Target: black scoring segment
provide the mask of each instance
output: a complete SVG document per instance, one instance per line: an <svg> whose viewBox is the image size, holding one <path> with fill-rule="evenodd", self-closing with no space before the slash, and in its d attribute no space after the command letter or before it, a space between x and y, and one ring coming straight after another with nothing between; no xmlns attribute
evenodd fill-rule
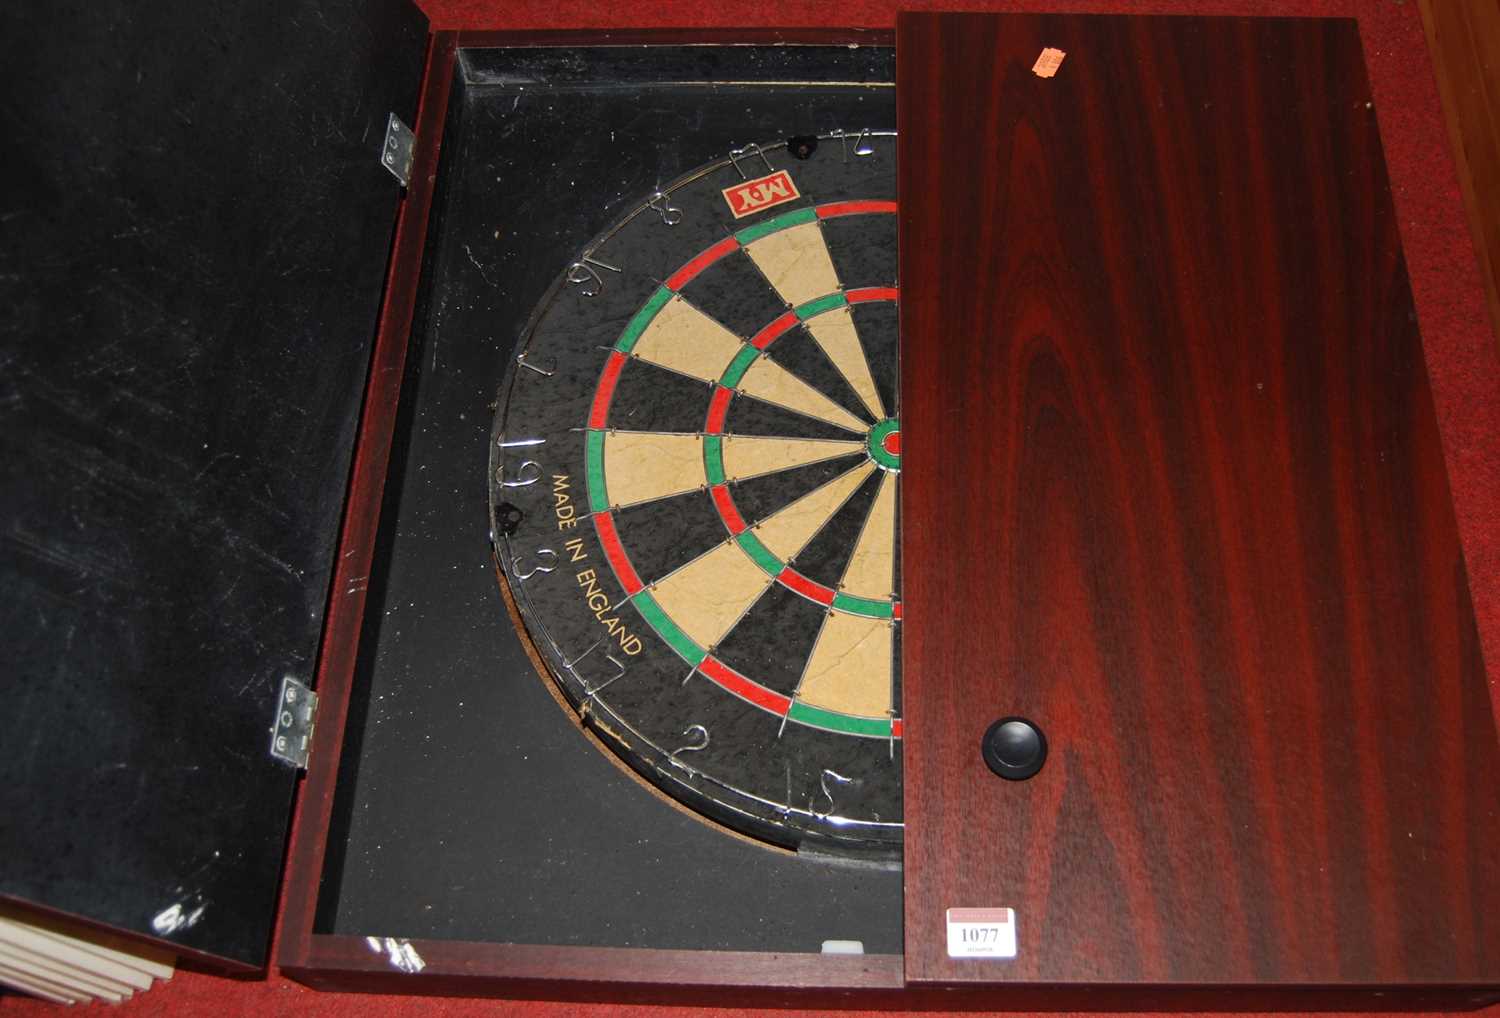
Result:
<svg viewBox="0 0 1500 1018"><path fill-rule="evenodd" d="M901 667L902 655L903 625L899 622L895 622L892 627L892 667L891 671L892 691L892 698L891 702L899 707L903 702L901 695L902 691L902 671Z"/></svg>
<svg viewBox="0 0 1500 1018"><path fill-rule="evenodd" d="M788 331L767 348L766 355L796 376L860 419L873 424L873 419L851 387L803 325Z"/></svg>
<svg viewBox="0 0 1500 1018"><path fill-rule="evenodd" d="M719 259L684 286L680 292L684 299L746 341L789 309L743 250L736 250Z"/></svg>
<svg viewBox="0 0 1500 1018"><path fill-rule="evenodd" d="M882 471L875 470L794 559L790 564L806 577L836 590L860 536L884 475Z"/></svg>
<svg viewBox="0 0 1500 1018"><path fill-rule="evenodd" d="M865 458L861 452L772 474L731 482L729 487L737 509L746 523L752 525L858 465Z"/></svg>
<svg viewBox="0 0 1500 1018"><path fill-rule="evenodd" d="M730 434L776 437L840 440L854 440L860 436L838 426L805 416L767 402L742 394L738 394L732 399L726 418L725 431Z"/></svg>
<svg viewBox="0 0 1500 1018"><path fill-rule="evenodd" d="M716 657L731 668L761 685L789 696L794 692L812 650L826 613L826 608L777 583L773 583L732 630L719 643L714 651Z"/></svg>
<svg viewBox="0 0 1500 1018"><path fill-rule="evenodd" d="M897 552L893 557L892 568L892 589L899 593L902 589L902 557L900 553L900 539L902 532L902 519L900 479L898 474L896 481L897 487L895 501L895 528Z"/></svg>
<svg viewBox="0 0 1500 1018"><path fill-rule="evenodd" d="M851 313L879 394L889 415L897 417L899 408L898 315L897 303L888 301L870 301L851 306Z"/></svg>
<svg viewBox="0 0 1500 1018"><path fill-rule="evenodd" d="M712 390L709 384L633 357L623 366L610 404L607 423L610 428L622 430L679 433L697 433L703 430Z"/></svg>
<svg viewBox="0 0 1500 1018"><path fill-rule="evenodd" d="M616 529L636 571L644 582L653 583L727 540L730 536L708 494L702 491L695 491L620 509L615 514Z"/></svg>
<svg viewBox="0 0 1500 1018"><path fill-rule="evenodd" d="M823 234L839 278L846 290L870 287L893 287L897 285L897 217L893 214L872 213L833 217L822 220Z"/></svg>

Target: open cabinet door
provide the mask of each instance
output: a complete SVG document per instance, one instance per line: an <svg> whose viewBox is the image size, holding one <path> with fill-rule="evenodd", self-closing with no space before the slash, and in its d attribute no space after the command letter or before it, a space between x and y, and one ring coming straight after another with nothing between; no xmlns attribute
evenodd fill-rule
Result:
<svg viewBox="0 0 1500 1018"><path fill-rule="evenodd" d="M112 1L86 4L10 4L0 14L0 88L6 152L0 203L0 475L0 900L111 927L237 967L265 964L296 768L270 755L282 679L311 679L355 430L400 186L380 163L388 112L411 122L426 32L421 14L404 0L146 5Z"/></svg>
<svg viewBox="0 0 1500 1018"><path fill-rule="evenodd" d="M1500 822L1496 734L1417 325L1356 27L1352 20L907 15L898 24L903 379L906 768L905 969L909 984L995 983L1120 990L1193 987L1281 988L1429 987L1433 1003L1476 1005L1500 989ZM990 724L1015 715L1044 735L1046 749L1018 728L993 774L980 750Z"/></svg>

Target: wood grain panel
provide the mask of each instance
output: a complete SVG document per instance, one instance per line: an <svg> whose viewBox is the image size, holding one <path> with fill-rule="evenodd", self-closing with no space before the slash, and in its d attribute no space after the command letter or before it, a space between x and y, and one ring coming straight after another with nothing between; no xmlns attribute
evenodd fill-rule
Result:
<svg viewBox="0 0 1500 1018"><path fill-rule="evenodd" d="M1418 0L1469 220L1471 234L1483 274L1492 328L1500 336L1500 0Z"/></svg>
<svg viewBox="0 0 1500 1018"><path fill-rule="evenodd" d="M1472 1005L1500 988L1500 912L1495 731L1409 287L1354 21L909 14L898 21L903 378L906 769L906 972L909 981L1032 984L1442 986ZM948 906L1015 907L1020 954L1011 962L948 959L942 917ZM1045 729L1052 755L1035 779L1005 783L984 769L978 741L993 718L1024 714ZM1067 53L1054 78L1030 71L1044 46Z"/></svg>

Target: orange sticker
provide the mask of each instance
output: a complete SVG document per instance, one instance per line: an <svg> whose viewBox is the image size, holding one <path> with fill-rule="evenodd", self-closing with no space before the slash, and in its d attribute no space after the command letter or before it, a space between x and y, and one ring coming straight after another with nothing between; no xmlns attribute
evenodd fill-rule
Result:
<svg viewBox="0 0 1500 1018"><path fill-rule="evenodd" d="M1033 73L1040 77L1049 78L1055 75L1065 56L1065 51L1049 47L1043 49L1032 68Z"/></svg>

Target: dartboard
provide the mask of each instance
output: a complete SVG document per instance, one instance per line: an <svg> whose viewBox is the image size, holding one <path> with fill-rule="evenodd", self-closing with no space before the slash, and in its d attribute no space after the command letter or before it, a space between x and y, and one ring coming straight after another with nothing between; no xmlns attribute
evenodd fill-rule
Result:
<svg viewBox="0 0 1500 1018"><path fill-rule="evenodd" d="M660 789L717 822L781 845L851 853L898 850L901 831L899 518L901 462L897 349L895 138L891 131L863 131L745 146L634 199L620 218L563 267L533 315L500 390L490 471L491 512L497 558L526 632L551 680L605 744Z"/></svg>

